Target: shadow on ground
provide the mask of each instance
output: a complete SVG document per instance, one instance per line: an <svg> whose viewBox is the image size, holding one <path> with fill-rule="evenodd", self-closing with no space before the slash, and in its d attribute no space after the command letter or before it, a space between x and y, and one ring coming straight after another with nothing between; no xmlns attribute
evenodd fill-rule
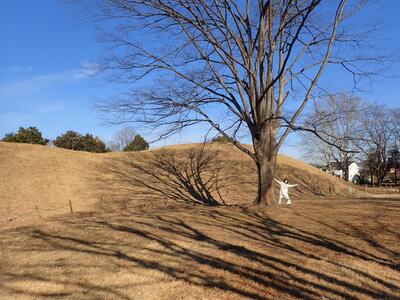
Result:
<svg viewBox="0 0 400 300"><path fill-rule="evenodd" d="M90 190L95 191L99 206L106 211L113 211L135 207L142 205L154 206L165 201L216 206L231 204L242 204L252 202L248 199L255 199L257 192L257 184L256 171L254 162L248 159L226 157L232 153L220 152L209 145L204 145L185 149L161 149L154 151L127 154L117 156L111 160L106 160L98 165L94 176L88 179L91 183ZM335 186L335 181L321 182L321 173L304 172L301 168L294 168L288 164L280 163L277 170L277 179L289 178L289 182L299 184L297 188L291 189L291 193L296 198L306 198L312 196L336 196L340 193L344 195L343 186ZM279 191L279 186L275 185L276 195Z"/></svg>
<svg viewBox="0 0 400 300"><path fill-rule="evenodd" d="M83 215L69 219L59 219L43 225L0 232L2 249L0 279L0 298L8 296L66 298L150 299L322 299L400 299L400 257L398 225L392 218L400 212L400 202L379 199L370 201L354 200L338 200L335 204L324 201L302 201L294 209L277 208L266 213L250 208L235 206L210 208L199 206L178 205L160 210L138 210L129 212ZM381 204L393 205L393 210L387 211Z"/></svg>
<svg viewBox="0 0 400 300"><path fill-rule="evenodd" d="M128 154L100 164L97 168L97 176L92 180L93 190L97 191L100 206L105 210L124 209L141 204L154 204L168 200L175 202L213 206L225 205L225 198L233 198L229 194L229 188L233 185L240 185L246 188L246 184L255 190L255 182L247 182L235 171L235 167L225 165L220 159L220 153L214 150L210 150L208 145L183 151L169 150L165 149L151 152Z"/></svg>

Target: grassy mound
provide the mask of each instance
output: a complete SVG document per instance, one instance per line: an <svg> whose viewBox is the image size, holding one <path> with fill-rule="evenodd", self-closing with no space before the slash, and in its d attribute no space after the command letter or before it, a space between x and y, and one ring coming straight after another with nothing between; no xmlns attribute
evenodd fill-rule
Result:
<svg viewBox="0 0 400 300"><path fill-rule="evenodd" d="M150 206L169 205L175 202L166 200L184 201L192 203L221 204L236 204L251 203L256 196L257 184L256 168L251 159L231 145L210 145L204 148L199 144L177 145L148 151L133 153L116 153L96 154L35 145L7 143L0 143L0 159L1 163L0 174L0 222L33 218L39 219L54 215L75 212L102 210L112 210L140 205ZM309 165L286 156L279 156L277 176L279 179L288 178L291 183L298 183L299 187L292 190L293 198L302 198L314 195L334 196L339 194L343 195L350 192L351 187L339 180Z"/></svg>

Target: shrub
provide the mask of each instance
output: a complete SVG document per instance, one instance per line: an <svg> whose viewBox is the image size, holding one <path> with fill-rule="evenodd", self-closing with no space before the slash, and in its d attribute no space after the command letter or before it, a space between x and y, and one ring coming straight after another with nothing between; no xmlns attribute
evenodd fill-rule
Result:
<svg viewBox="0 0 400 300"><path fill-rule="evenodd" d="M3 139L4 142L8 142L23 143L34 144L47 145L49 141L49 140L42 137L42 133L35 127L27 127L29 128L20 127L17 133L12 133L6 134L4 138Z"/></svg>
<svg viewBox="0 0 400 300"><path fill-rule="evenodd" d="M53 142L54 146L61 148L73 150L101 153L108 152L108 150L104 142L99 138L92 135L88 133L86 135L82 135L74 131L68 131L62 135L58 136Z"/></svg>
<svg viewBox="0 0 400 300"><path fill-rule="evenodd" d="M138 133L134 138L123 150L124 151L140 151L149 149L149 145L147 141L141 136Z"/></svg>
<svg viewBox="0 0 400 300"><path fill-rule="evenodd" d="M227 137L220 135L222 136L218 136L212 139L212 143L229 143L230 141Z"/></svg>
<svg viewBox="0 0 400 300"><path fill-rule="evenodd" d="M74 150L78 150L78 148L80 148L79 144L81 139L81 135L78 133L74 131L67 131L67 132L59 136L53 141L53 145L57 147Z"/></svg>

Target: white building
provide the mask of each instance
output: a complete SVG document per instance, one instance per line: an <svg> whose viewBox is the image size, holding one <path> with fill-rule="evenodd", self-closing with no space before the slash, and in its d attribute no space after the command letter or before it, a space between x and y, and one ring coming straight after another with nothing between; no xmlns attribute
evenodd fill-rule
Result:
<svg viewBox="0 0 400 300"><path fill-rule="evenodd" d="M349 165L349 181L355 182L356 180L357 182L360 176L360 167L354 162Z"/></svg>
<svg viewBox="0 0 400 300"><path fill-rule="evenodd" d="M349 166L349 181L355 182L358 181L360 174L360 167L354 162L352 162ZM337 163L332 163L332 174L340 178L344 178L344 171L340 168L339 167Z"/></svg>

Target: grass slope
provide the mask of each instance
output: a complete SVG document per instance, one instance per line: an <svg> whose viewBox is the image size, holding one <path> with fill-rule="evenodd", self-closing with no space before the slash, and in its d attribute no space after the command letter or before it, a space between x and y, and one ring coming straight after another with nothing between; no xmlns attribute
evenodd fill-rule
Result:
<svg viewBox="0 0 400 300"><path fill-rule="evenodd" d="M134 205L160 205L161 200L173 198L172 192L180 189L179 184L168 187L170 175L161 169L164 163L157 154L167 152L167 159L177 161L177 166L182 172L182 162L187 161L190 153L200 149L201 145L180 145L137 153L119 153L95 154L35 145L7 143L0 142L0 224L12 218L14 223L29 219L38 219L70 212L70 201L74 212L91 211L101 208L109 210ZM229 204L251 203L256 195L256 171L254 163L245 155L230 145L212 145L206 149L213 156L209 166L218 174L218 192L214 186L213 197L225 200ZM313 195L349 194L349 187L339 180L307 164L285 156L279 156L277 178L289 178L290 182L299 183L299 188L292 191L295 198ZM163 177L163 183L148 174L154 172ZM151 186L144 187L142 183L147 183ZM161 187L158 191L152 188Z"/></svg>
<svg viewBox="0 0 400 300"><path fill-rule="evenodd" d="M293 207L282 206L261 209L247 204L256 196L254 166L247 157L227 145L212 145L208 168L202 179L213 197L235 205L209 207L171 201L177 194L182 200L199 195L199 190L192 190L185 185L188 162L193 162L200 145L170 146L167 150L158 149L141 153L92 154L30 145L0 144L0 189L2 210L11 206L18 218L0 227L0 299L400 299L400 197L381 195L375 198L355 198L349 194L350 187L310 166L287 157L279 156L278 178L288 177L290 181L301 184L298 191L293 191ZM75 215L65 214L70 210L68 203L72 199ZM219 188L209 179L218 174ZM323 194L332 193L330 197L317 196ZM28 219L34 215L36 222ZM199 165L189 163L195 169Z"/></svg>

